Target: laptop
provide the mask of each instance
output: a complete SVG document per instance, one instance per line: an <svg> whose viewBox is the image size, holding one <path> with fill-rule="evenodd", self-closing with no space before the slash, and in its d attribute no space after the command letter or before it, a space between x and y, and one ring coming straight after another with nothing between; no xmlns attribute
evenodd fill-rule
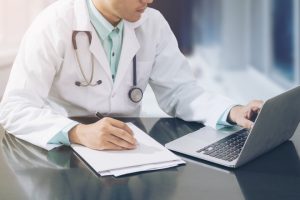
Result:
<svg viewBox="0 0 300 200"><path fill-rule="evenodd" d="M300 86L297 87L272 98L266 101L254 121L254 125L251 130L245 129L240 129L235 131L227 130L216 130L209 127L205 127L170 142L165 145L170 150L191 156L231 168L236 168L252 160L276 147L291 138L298 128L300 117Z"/></svg>

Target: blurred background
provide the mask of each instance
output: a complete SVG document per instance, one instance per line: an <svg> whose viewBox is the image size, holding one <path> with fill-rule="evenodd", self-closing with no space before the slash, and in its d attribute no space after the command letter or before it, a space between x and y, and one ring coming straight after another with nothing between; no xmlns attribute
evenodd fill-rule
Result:
<svg viewBox="0 0 300 200"><path fill-rule="evenodd" d="M252 99L260 99L265 100L299 84L300 80L300 0L155 0L151 6L161 11L169 23L177 38L180 49L186 55L199 82L206 89L229 97L242 104ZM18 50L18 46L24 33L32 21L41 10L56 0L0 0L0 98L2 96L11 66ZM142 116L166 116L157 105L151 88L147 88L143 102Z"/></svg>

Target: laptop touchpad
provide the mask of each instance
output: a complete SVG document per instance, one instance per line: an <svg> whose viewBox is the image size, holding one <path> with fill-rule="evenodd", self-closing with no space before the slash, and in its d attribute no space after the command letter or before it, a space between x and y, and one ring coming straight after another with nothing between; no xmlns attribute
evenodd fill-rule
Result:
<svg viewBox="0 0 300 200"><path fill-rule="evenodd" d="M167 147L169 147L172 149L181 149L184 151L196 151L213 143L231 134L232 132L233 131L228 132L218 131L210 127L204 127L194 132L190 133L167 144Z"/></svg>

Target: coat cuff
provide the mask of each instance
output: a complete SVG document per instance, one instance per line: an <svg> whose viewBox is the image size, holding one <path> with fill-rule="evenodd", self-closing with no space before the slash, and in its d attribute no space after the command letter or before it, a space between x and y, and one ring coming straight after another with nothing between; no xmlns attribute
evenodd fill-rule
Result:
<svg viewBox="0 0 300 200"><path fill-rule="evenodd" d="M78 122L73 121L60 131L54 136L49 140L47 144L54 144L61 145L59 144L70 146L70 143L68 133L72 128L79 124Z"/></svg>
<svg viewBox="0 0 300 200"><path fill-rule="evenodd" d="M237 105L233 105L233 106L228 107L223 113L220 117L218 121L217 120L216 129L219 130L225 127L231 127L235 125L233 124L232 124L227 121L230 110L235 106Z"/></svg>

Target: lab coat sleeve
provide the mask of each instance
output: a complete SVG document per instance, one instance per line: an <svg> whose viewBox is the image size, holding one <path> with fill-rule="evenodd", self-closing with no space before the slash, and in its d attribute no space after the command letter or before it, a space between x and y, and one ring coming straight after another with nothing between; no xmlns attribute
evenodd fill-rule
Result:
<svg viewBox="0 0 300 200"><path fill-rule="evenodd" d="M163 111L172 116L180 118L187 121L195 121L203 123L216 129L217 122L221 115L229 108L236 104L230 100L230 99L204 90L198 83L192 72L191 68L186 58L180 51L175 37L165 19L161 15L156 19L160 21L161 26L157 26L159 33L157 39L156 56L155 61L149 82L154 92L159 105Z"/></svg>
<svg viewBox="0 0 300 200"><path fill-rule="evenodd" d="M26 34L23 39L17 56L14 63L5 93L0 106L0 123L8 132L13 134L22 139L48 150L53 148L46 143L56 134L73 121L67 118L67 114L63 108L54 109L47 103L47 99L53 80L57 73L63 60L64 45L57 35L60 34L55 27L59 25L54 22L48 23L41 15L33 24ZM45 16L50 13L44 13Z"/></svg>

